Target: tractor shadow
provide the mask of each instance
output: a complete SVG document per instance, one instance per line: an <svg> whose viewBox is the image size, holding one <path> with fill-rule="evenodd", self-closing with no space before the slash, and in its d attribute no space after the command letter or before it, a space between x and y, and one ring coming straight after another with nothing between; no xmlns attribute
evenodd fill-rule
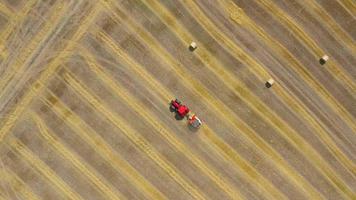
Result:
<svg viewBox="0 0 356 200"><path fill-rule="evenodd" d="M183 118L185 117L181 117L177 112L175 115L175 119L180 121L181 120L185 119Z"/></svg>

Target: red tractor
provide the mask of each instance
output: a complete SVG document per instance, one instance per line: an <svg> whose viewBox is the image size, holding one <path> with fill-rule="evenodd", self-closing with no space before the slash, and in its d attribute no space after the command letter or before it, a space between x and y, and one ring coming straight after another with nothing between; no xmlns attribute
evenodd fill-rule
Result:
<svg viewBox="0 0 356 200"><path fill-rule="evenodd" d="M179 116L183 118L184 117L189 113L189 108L186 106L181 104L181 102L177 99L171 101L171 109L175 111Z"/></svg>

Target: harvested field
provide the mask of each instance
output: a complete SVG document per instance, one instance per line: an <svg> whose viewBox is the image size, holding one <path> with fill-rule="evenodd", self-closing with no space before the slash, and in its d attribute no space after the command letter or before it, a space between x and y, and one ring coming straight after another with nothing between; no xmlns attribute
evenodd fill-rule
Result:
<svg viewBox="0 0 356 200"><path fill-rule="evenodd" d="M230 199L314 199L356 199L356 2L350 0L96 0L0 0L0 200L5 199L130 199L174 200L207 199L221 200ZM177 97L204 121L199 129L190 128L185 118L179 119L170 109L170 101ZM319 60L324 54L330 57L324 65ZM271 78L276 82L269 88L264 84ZM197 50L188 49L193 40L197 45Z"/></svg>

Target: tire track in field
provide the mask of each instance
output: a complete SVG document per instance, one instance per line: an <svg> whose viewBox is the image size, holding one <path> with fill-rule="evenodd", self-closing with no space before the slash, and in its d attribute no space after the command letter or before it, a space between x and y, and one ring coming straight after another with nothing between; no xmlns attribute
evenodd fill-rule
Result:
<svg viewBox="0 0 356 200"><path fill-rule="evenodd" d="M178 173L178 169L171 164L153 147L135 130L132 127L125 123L125 120L120 116L113 112L106 106L100 102L98 97L91 93L88 88L86 88L71 76L67 72L63 78L66 83L75 91L81 96L98 112L103 114L109 121L123 132L135 145L139 149L145 153L160 167L180 185L181 185L183 189L189 193L193 198L198 199L205 199L204 194L195 187L189 180L182 176Z"/></svg>
<svg viewBox="0 0 356 200"><path fill-rule="evenodd" d="M179 151L204 173L218 186L227 194L233 199L243 199L241 192L237 191L232 187L230 182L221 177L216 170L212 170L213 167L206 163L193 153L191 154L192 150L176 137L172 133L173 131L159 123L159 120L153 113L147 112L143 105L139 101L138 99L131 95L129 91L120 85L116 83L110 75L104 72L97 62L88 54L84 56L88 62L89 67L111 90L114 93L119 97L120 97L143 118L153 126L151 127L155 127L159 134L164 138L178 151ZM164 101L162 98L161 101L164 105ZM246 177L246 174L242 175ZM252 179L249 180L252 181Z"/></svg>
<svg viewBox="0 0 356 200"><path fill-rule="evenodd" d="M320 156L318 152L303 139L296 131L286 124L284 122L281 118L272 111L262 102L245 88L244 84L233 77L231 74L225 73L223 67L219 65L217 61L215 61L213 56L206 53L206 57L202 56L201 60L208 67L220 78L222 82L228 82L227 87L234 91L236 95L243 99L251 108L261 116L291 144L302 153L316 168L322 174L336 187L350 196L352 196L352 192L348 187L334 172L327 162ZM179 27L179 23L170 23L174 18L170 18L167 13L164 17L160 17L163 21L167 20L166 25L170 27L173 24L177 26L175 32L183 34L184 27ZM160 14L166 10L159 4L151 1L146 5L151 8L156 6L155 13ZM197 83L194 79L189 76L189 73L182 73L181 77L186 80L182 82ZM155 51L154 45L150 45L151 50ZM170 56L169 55L162 57L163 60ZM214 65L209 65L209 63L214 61ZM303 146L303 151L300 151L300 146ZM173 60L172 66L174 66L174 58ZM188 32L185 36L189 37ZM190 35L189 41L192 41ZM209 62L205 61L210 58ZM202 52L200 51L196 53Z"/></svg>
<svg viewBox="0 0 356 200"><path fill-rule="evenodd" d="M288 93L283 91L280 87L276 87L275 91L283 100L288 106L292 110L307 119L307 121L314 130L321 140L341 163L352 173L352 175L356 174L356 170L355 166L351 160L339 149L327 132L328 128L319 120L314 116L308 113L313 113L308 109L303 104L297 97L289 95ZM268 38L268 42L270 46L274 46L272 45L273 39L268 37L266 33L263 33L263 30L256 25L252 20L245 16L243 20L245 25L249 26L250 24L254 29L251 31L258 33L262 37ZM246 62L250 65L259 66L257 62L252 63ZM349 139L345 138L345 142ZM292 58L295 60L297 59Z"/></svg>
<svg viewBox="0 0 356 200"><path fill-rule="evenodd" d="M63 193L68 199L79 200L84 200L82 197L68 186L63 179L62 179L50 168L41 160L37 157L20 141L17 139L13 138L10 140L12 140L9 145L14 152L20 158L27 161L29 164L52 183L51 185L54 185L63 192Z"/></svg>
<svg viewBox="0 0 356 200"><path fill-rule="evenodd" d="M26 17L33 7L38 1L39 0L29 0L18 13L15 14L11 19L5 30L0 33L0 39L2 43L3 46L5 42L6 42L8 38L14 31L19 22L23 21L25 17Z"/></svg>
<svg viewBox="0 0 356 200"><path fill-rule="evenodd" d="M64 61L72 52L75 47L77 41L80 40L96 17L101 10L101 7L96 3L94 7L91 11L85 18L81 24L75 32L71 39L72 42L67 44L65 47L53 61L46 66L46 68L40 75L36 81L31 85L26 93L25 93L23 98L19 100L13 112L10 113L9 116L1 127L0 130L0 145L6 135L12 128L15 124L17 120L23 112L30 104L33 98L36 97L37 93L42 90L43 86L50 78L56 71L60 63Z"/></svg>
<svg viewBox="0 0 356 200"><path fill-rule="evenodd" d="M302 189L306 189L312 195L314 199L319 199L320 194L302 177L294 171L272 147L268 144L255 132L240 119L220 101L213 97L208 93L200 93L204 89L199 89L194 93L198 93L203 96L202 101L211 108L214 109L214 113L216 113L223 117L227 118L229 123L238 130L247 135L246 140L251 146L257 145L259 153L263 152L269 155L276 164L275 165L280 171L287 175L287 177L292 179L294 183ZM130 69L132 69L153 88L155 88L155 91L159 91L158 96L163 99L170 99L174 97L164 88L142 67L134 61L108 37L102 37L103 42L110 47L112 51L128 64L130 65ZM213 144L220 148L220 152L239 166L244 166L243 162L238 159L240 156L220 139L211 134L206 134ZM194 88L187 84L191 81L182 81L186 88ZM187 75L187 73L177 73L177 76L183 74ZM153 49L155 45L150 44L150 48ZM140 30L137 30L136 33L144 33ZM170 58L167 54L164 58ZM172 66L170 64L166 66ZM171 68L174 70L177 68ZM241 167L247 169L247 167ZM265 188L269 188L266 185Z"/></svg>
<svg viewBox="0 0 356 200"><path fill-rule="evenodd" d="M23 180L14 173L11 169L5 168L5 166L1 166L0 169L0 178L1 176L2 180L6 180L16 192L19 192L21 196L28 200L38 200L40 199Z"/></svg>
<svg viewBox="0 0 356 200"><path fill-rule="evenodd" d="M260 7L267 11L269 13L275 18L284 26L289 30L292 30L291 33L304 46L315 56L316 60L322 57L325 53L317 44L317 43L310 38L297 23L296 21L292 19L289 15L276 5L271 2L272 1L260 0L255 2L260 5ZM349 91L351 95L355 96L354 92L356 91L356 84L354 80L349 75L340 65L340 64L332 59L328 62L328 67L324 68L333 76ZM353 53L356 54L356 50L355 52L353 48ZM288 51L285 48L284 51Z"/></svg>
<svg viewBox="0 0 356 200"><path fill-rule="evenodd" d="M39 132L42 137L51 148L55 149L63 158L67 160L84 176L89 180L91 184L97 188L105 198L114 200L125 199L124 195L117 190L109 183L94 169L85 161L81 158L75 153L67 147L63 143L49 128L41 118L35 113L31 113L31 117L36 124L39 130Z"/></svg>
<svg viewBox="0 0 356 200"><path fill-rule="evenodd" d="M318 17L322 21L321 25L325 27L329 32L333 33L334 38L339 41L341 41L342 44L350 49L353 55L355 55L356 53L356 45L355 41L351 38L347 32L346 33L335 20L314 0L302 1L298 0L299 4L303 6L311 15L318 19Z"/></svg>
<svg viewBox="0 0 356 200"><path fill-rule="evenodd" d="M99 135L88 125L78 116L69 109L64 103L60 101L57 96L47 89L49 95L48 99L41 97L41 101L43 101L48 107L52 109L57 116L62 120L77 134L99 154L103 158L108 162L111 167L112 167L126 178L135 185L139 187L141 192L143 192L145 197L149 199L159 200L163 200L168 199L149 182L135 169L118 153Z"/></svg>
<svg viewBox="0 0 356 200"><path fill-rule="evenodd" d="M17 76L24 75L25 69L29 67L27 62L33 58L40 49L42 49L40 44L44 41L51 37L53 30L59 25L64 14L68 10L69 6L62 3L57 3L52 10L53 10L52 15L49 17L48 22L44 26L29 43L29 45L25 47L26 50L21 52L20 56L16 60L15 64L5 71L0 81L0 97L2 97L7 90L9 85L11 86L12 80Z"/></svg>

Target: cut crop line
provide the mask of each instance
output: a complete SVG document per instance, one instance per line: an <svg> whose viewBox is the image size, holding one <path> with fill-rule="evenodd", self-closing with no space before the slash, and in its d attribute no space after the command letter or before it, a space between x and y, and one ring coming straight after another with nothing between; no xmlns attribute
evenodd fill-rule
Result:
<svg viewBox="0 0 356 200"><path fill-rule="evenodd" d="M292 169L289 166L278 153L273 150L260 136L249 127L221 102L207 93L201 93L202 89L197 89L195 93L205 96L201 99L214 110L214 112L228 118L228 122L232 124L232 126L249 136L245 138L253 145L257 145L260 149L259 150L266 153L271 156L273 161L276 162L275 166L279 168L283 172L290 175L286 177L292 176L293 182L297 185L303 182L303 186L300 188L306 188L314 197L314 199L318 199L319 194L298 174ZM164 88L142 67L136 67L139 66L136 62L131 59L108 37L102 37L103 42L114 52L123 60L130 65L130 69L132 69L153 88L155 88L159 95L164 99L173 98L171 94ZM183 84L188 88L192 87L186 83L191 83L188 81L183 81ZM140 29L132 31L139 33L145 33ZM152 44L149 47L154 50L156 45ZM164 55L165 59L171 57L168 55ZM170 62L167 66L171 66ZM175 66L173 70L177 69ZM228 153L227 153L227 155L233 155ZM179 75L182 73L176 73Z"/></svg>
<svg viewBox="0 0 356 200"><path fill-rule="evenodd" d="M0 12L4 13L5 14L7 18L12 18L12 17L14 14L14 12L5 5L3 4L5 3L0 3Z"/></svg>
<svg viewBox="0 0 356 200"><path fill-rule="evenodd" d="M0 129L0 145L6 135L12 128L21 114L28 106L32 100L43 87L43 86L56 71L60 63L70 55L75 47L76 41L80 40L85 33L92 22L96 17L99 12L101 12L101 7L97 4L86 17L74 34L71 40L72 42L67 45L59 54L45 69L40 75L38 79L31 85L27 92L24 96L17 104L14 110L9 116L3 125Z"/></svg>
<svg viewBox="0 0 356 200"><path fill-rule="evenodd" d="M188 12L190 12L208 33L217 41L222 44L222 47L233 53L238 57L239 57L241 62L245 63L252 71L258 74L264 78L263 81L270 77L261 65L245 53L226 36L220 32L220 30L211 22L209 20L199 8L196 4L190 1L186 1L187 7L189 7ZM354 123L354 118L345 110L343 106L338 103L319 83L314 80L310 73L300 65L298 65L298 61L295 59L293 59L292 68L298 73L302 75L309 85L310 85L318 89L314 90L321 92L326 102L333 103L337 105L336 107L332 106L331 108L338 113L340 117L344 119L353 130L356 130L356 126ZM257 26L254 26L253 32L263 33L261 29ZM283 50L283 45L282 47L282 55L289 54L288 58L293 58L288 51ZM229 8L229 5L226 5L226 2L221 1L219 2L224 4L225 8ZM266 34L260 34L262 38L266 38ZM247 17L248 16L244 15L246 21ZM274 45L274 41L272 44Z"/></svg>
<svg viewBox="0 0 356 200"><path fill-rule="evenodd" d="M222 66L222 69L217 69L219 65L215 64L214 65L211 69L223 82L228 82L227 87L234 91L236 95L243 99L251 108L261 116L273 127L291 144L297 149L300 150L303 145L303 151L300 151L316 168L326 179L338 189L342 191L341 194L351 197L352 195L351 189L338 177L329 165L310 144L303 139L298 133L281 119L276 113L271 110L252 93L245 89L246 88L243 83L236 79L229 73L225 73ZM192 2L187 1L191 4L189 7L192 11L193 9L192 15L198 17L201 24L207 24L211 27L215 27L205 16L199 8ZM215 61L214 57L208 57L212 59L209 61ZM189 80L189 82L193 82L194 80ZM306 147L309 150L305 150Z"/></svg>
<svg viewBox="0 0 356 200"><path fill-rule="evenodd" d="M286 13L276 5L269 1L263 0L256 2L268 12L282 24L287 27L296 38L304 46L318 59L326 53L318 46L316 42L312 40L294 20ZM328 63L328 67L326 68L332 76L336 76L336 79L349 91L352 96L356 90L356 84L354 80L340 67L340 64L338 64L331 59ZM252 28L256 30L258 26L252 24ZM277 40L265 39L267 41L272 42ZM254 23L249 18L250 23ZM284 51L288 51L285 48ZM266 35L266 33L261 33ZM292 58L297 60L294 57Z"/></svg>
<svg viewBox="0 0 356 200"><path fill-rule="evenodd" d="M207 141L207 139L213 140L213 143L220 144L219 147L225 146L224 150L219 149L215 150L224 155L224 159L228 158L228 161L232 162L236 168L241 168L247 171L242 171L242 176L251 182L253 182L260 187L259 189L268 191L264 191L264 196L268 196L272 195L279 198L279 199L283 199L283 195L270 183L265 179L237 153L231 149L230 147L217 137L211 129L204 125L204 134L210 135L207 137L203 137L204 140ZM164 88L160 87L159 90L156 86L155 88L160 91L169 95L162 99L169 99L169 97L174 95L168 93ZM106 42L110 42L108 36L102 34L101 39ZM128 58L123 58L126 60L131 59L127 57ZM104 77L104 75L101 75L97 77ZM137 68L136 66L134 67L131 66L131 68ZM227 152L226 149L228 148L230 148ZM123 96L129 96L128 95L121 95ZM142 113L141 109L138 110ZM133 60L128 62L134 62ZM149 75L145 75L146 78ZM160 94L163 96L165 94ZM138 65L137 63L134 65ZM124 55L119 55L122 56Z"/></svg>
<svg viewBox="0 0 356 200"><path fill-rule="evenodd" d="M347 165L349 168L349 170L352 170L354 168L353 165L350 161L349 162L347 157L346 159L346 155L345 157L341 152L338 152L338 154L343 156L343 160L348 162L347 164ZM231 80L228 82L234 82L234 79L232 77L228 78L225 75L223 79L224 80ZM330 146L334 145L332 146L336 147L336 146L330 138L329 139L327 142L329 143L329 147ZM290 99L287 101L293 101L293 98L289 97L288 99ZM219 72L220 75L223 74L221 70ZM325 133L324 136L327 137L329 136ZM284 93L283 96L285 96L288 94ZM307 113L305 110L303 114ZM179 28L179 30L182 30L182 28ZM250 103L250 101L246 101L249 103ZM296 103L293 104L297 105ZM214 65L215 67L217 66L215 65ZM326 140L323 141L326 142ZM210 57L212 56L207 56ZM279 91L281 91L280 89ZM244 92L243 94L245 94ZM299 108L301 108L300 106ZM336 149L338 149L337 147Z"/></svg>
<svg viewBox="0 0 356 200"><path fill-rule="evenodd" d="M278 87L275 91L279 96L283 98L286 105L295 112L301 114L301 116L308 118L308 122L312 125L313 128L327 145L327 146L331 148L331 151L337 155L336 157L340 159L340 161L346 165L346 167L354 173L356 169L354 168L348 158L340 152L336 145L327 133L323 129L327 130L326 126L319 120L315 117L310 115L311 111L303 105L303 103L296 97L294 95L290 96L285 92ZM274 40L271 38L266 38L268 37L266 33L250 19L246 15L244 19L246 21L245 25L252 26L253 31L259 34L263 38L272 46L274 45L273 42ZM251 65L256 66L260 66L256 63L248 62L249 66ZM292 59L296 60L293 56ZM350 127L353 128L352 124ZM290 106L292 104L295 106ZM324 115L326 118L328 117Z"/></svg>
<svg viewBox="0 0 356 200"><path fill-rule="evenodd" d="M325 27L329 32L333 33L335 39L339 41L341 41L342 44L350 49L353 55L355 55L356 53L356 44L354 40L350 37L348 33L346 33L334 19L325 11L324 10L315 0L301 1L299 0L300 5L301 5L312 14L315 18L320 19L323 23L320 24Z"/></svg>
<svg viewBox="0 0 356 200"><path fill-rule="evenodd" d="M46 142L52 148L56 150L67 160L81 172L80 174L88 178L91 184L102 193L102 195L109 199L117 200L122 199L127 199L120 192L109 183L93 168L85 161L82 159L71 150L67 147L63 143L49 128L45 123L36 113L32 112L31 115L39 130L40 134Z"/></svg>
<svg viewBox="0 0 356 200"><path fill-rule="evenodd" d="M13 138L9 145L11 146L14 151L21 159L25 160L32 166L41 174L45 177L53 184L50 185L54 185L63 192L63 193L68 199L79 200L83 200L83 198L71 188L50 168L41 160L37 157L21 142L17 139Z"/></svg>
<svg viewBox="0 0 356 200"><path fill-rule="evenodd" d="M138 172L118 153L99 135L88 125L78 116L74 113L50 91L48 89L47 91L50 95L47 100L41 96L41 100L49 107L54 111L56 115L66 123L73 130L103 158L117 171L122 174L130 181L142 191L147 198L152 199L159 200L163 200L168 199L162 194Z"/></svg>
<svg viewBox="0 0 356 200"><path fill-rule="evenodd" d="M333 140L325 130L329 129L319 120L314 116L310 115L311 111L303 105L303 104L297 97L288 95L288 93L283 91L280 87L276 87L275 92L280 95L278 97L282 98L286 105L296 113L300 114L302 116L308 120L306 120L319 136L323 143L325 143L328 148L340 162L344 165L346 169L350 171L352 175L356 174L356 170L355 166L352 161L349 160L346 155L343 154L334 142ZM258 34L262 37L266 36L268 34L262 33L261 29L251 20L246 17L244 19L245 23L243 24L248 26L251 25ZM271 43L272 43L272 39L270 37L268 40ZM257 62L255 63L257 67L258 66ZM273 47L273 44L269 45Z"/></svg>
<svg viewBox="0 0 356 200"><path fill-rule="evenodd" d="M320 156L318 152L303 139L296 131L286 124L285 124L281 118L272 111L262 102L255 96L244 88L248 88L243 83L236 79L229 73L225 73L224 68L215 58L215 57L206 51L203 54L201 50L197 52L197 54L202 62L214 72L218 78L238 96L244 100L249 106L269 123L273 127L291 144L298 150L301 145L308 149L308 155L303 151L300 152L307 158L309 157L309 161L330 181L335 184L334 186L351 196L351 192L339 177L333 173L327 162ZM150 3L146 3L147 6L153 8L156 14L164 16L160 16L161 20L169 27L175 26L175 33L185 36L188 41L184 41L187 42L192 41L192 36L184 32L185 28L181 26L179 22L175 23L169 23L170 19L173 19L165 9L164 7L153 1L148 2ZM176 71L185 81L183 82L195 83L194 85L199 85L199 83L191 77L190 78L189 73L183 73L182 70ZM174 64L174 59L171 59L173 66L178 64ZM166 58L170 58L170 54L163 57ZM155 51L152 44L151 49ZM210 61L206 61L208 57ZM202 89L197 90L202 92Z"/></svg>
<svg viewBox="0 0 356 200"><path fill-rule="evenodd" d="M125 121L122 117L111 111L111 109L105 106L100 102L98 97L93 94L86 88L71 76L67 72L63 76L65 82L66 82L80 95L96 110L104 115L112 124L121 129L124 134L141 150L146 153L149 157L179 184L186 191L195 199L205 199L204 194L195 187L190 181L178 173L178 169L171 164L153 147L135 130L125 122Z"/></svg>
<svg viewBox="0 0 356 200"><path fill-rule="evenodd" d="M0 44L0 59L1 57L3 61L4 60L8 57L8 52L5 46L4 46Z"/></svg>
<svg viewBox="0 0 356 200"><path fill-rule="evenodd" d="M261 38L266 40L273 41L269 43L270 45L277 46L281 53L281 55L288 55L288 59L292 61L291 65L296 72L302 76L307 83L323 94L322 96L325 100L327 102L335 104L337 106L331 106L332 109L339 114L339 115L354 130L356 130L356 126L354 123L354 119L344 108L339 102L332 97L319 82L315 81L310 73L305 69L300 64L282 45L276 45L274 40L267 36L261 28L260 28L251 20L245 15L243 15L245 22L250 22L252 23L247 23L247 27L252 29L252 33L253 32L258 33ZM188 1L186 2L192 11L188 10L198 21L215 40L224 45L221 46L238 56L241 62L245 63L255 74L260 76L264 78L263 81L269 78L268 73L264 69L261 64L257 62L247 54L232 41L219 30L204 14L195 3ZM233 2L229 5L224 1L220 1L227 10L231 6L235 6L238 8ZM292 98L297 98L294 94ZM254 26L251 28L252 24ZM238 10L241 12L241 9ZM292 94L291 92L288 93Z"/></svg>
<svg viewBox="0 0 356 200"><path fill-rule="evenodd" d="M0 176L2 179L7 181L15 191L20 193L25 199L32 200L38 200L40 199L23 180L19 177L12 171L9 169L3 166L1 167L0 168Z"/></svg>
<svg viewBox="0 0 356 200"><path fill-rule="evenodd" d="M33 57L38 49L39 44L43 41L47 39L49 35L47 35L53 32L49 30L53 30L60 22L62 18L61 18L67 10L69 7L67 4L65 7L63 1L58 1L61 3L56 4L56 5L52 14L48 20L51 23L46 23L46 25L42 28L40 32L36 34L35 38L32 39L30 43L26 48L27 49L21 53L23 54L20 54L18 59L16 59L16 63L10 68L12 69L5 70L5 73L0 81L0 96L2 96L5 91L6 86L10 83L12 78L19 75L23 73L27 66L26 61Z"/></svg>
<svg viewBox="0 0 356 200"><path fill-rule="evenodd" d="M89 67L111 90L116 96L121 98L143 118L156 129L158 133L170 143L176 150L181 152L185 156L196 166L210 178L217 185L227 194L234 199L243 199L241 193L237 191L231 186L233 184L223 178L222 178L216 170L211 170L212 166L199 159L197 155L193 154L191 149L171 133L174 132L160 124L159 120L154 114L147 111L139 100L132 95L131 95L129 91L120 85L115 82L112 77L103 71L101 66L95 61L93 57L86 55L84 55L87 61Z"/></svg>
<svg viewBox="0 0 356 200"><path fill-rule="evenodd" d="M356 4L354 0L337 0L338 3L348 12L349 12L349 13L354 19L355 21L356 15Z"/></svg>
<svg viewBox="0 0 356 200"><path fill-rule="evenodd" d="M24 18L27 17L28 14L36 3L39 1L37 0L29 0L17 14L11 18L11 19L5 30L0 34L0 38L2 45L6 46L4 44L7 40L9 36L13 33L19 22L23 21Z"/></svg>

